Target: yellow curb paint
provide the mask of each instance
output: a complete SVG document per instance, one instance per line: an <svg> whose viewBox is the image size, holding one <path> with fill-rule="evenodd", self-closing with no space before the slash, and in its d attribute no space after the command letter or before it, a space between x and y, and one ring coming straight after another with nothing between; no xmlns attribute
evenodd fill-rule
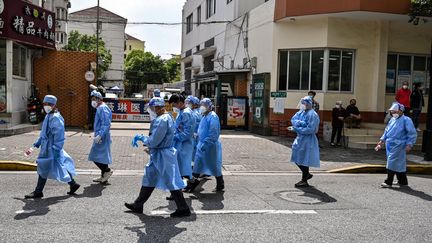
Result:
<svg viewBox="0 0 432 243"><path fill-rule="evenodd" d="M348 167L337 169L335 169L327 171L329 173L385 173L386 171L386 166L384 165L380 165L364 164L366 165L361 165ZM407 172L413 174L425 174L432 175L432 165L407 165Z"/></svg>
<svg viewBox="0 0 432 243"><path fill-rule="evenodd" d="M37 166L36 163L20 161L0 161L0 171L35 171L37 170Z"/></svg>

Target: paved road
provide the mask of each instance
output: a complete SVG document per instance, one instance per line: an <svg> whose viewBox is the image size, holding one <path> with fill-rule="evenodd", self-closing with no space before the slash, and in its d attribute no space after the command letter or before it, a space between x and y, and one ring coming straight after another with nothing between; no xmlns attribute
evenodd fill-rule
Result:
<svg viewBox="0 0 432 243"><path fill-rule="evenodd" d="M174 209L174 205L164 199L167 193L156 191L145 206L145 215L126 214L123 202L132 200L137 195L141 179L141 175L114 175L109 186L92 185L90 175L80 175L77 179L83 186L76 196L66 196L67 185L52 182L48 183L45 192L46 198L39 200L24 200L23 195L33 189L36 178L36 174L18 174L0 173L1 194L0 221L0 242L183 242L188 241L205 242L429 242L432 238L432 189L430 185L432 177L409 177L411 188L401 189L382 189L378 187L384 175L338 175L323 173L317 173L310 183L316 187L306 190L294 189L293 184L298 180L299 174L275 174L242 176L234 174L226 177L227 192L217 195L210 190L215 186L214 179L205 183L200 193L186 195L187 201L196 213L185 219L171 219L165 215Z"/></svg>

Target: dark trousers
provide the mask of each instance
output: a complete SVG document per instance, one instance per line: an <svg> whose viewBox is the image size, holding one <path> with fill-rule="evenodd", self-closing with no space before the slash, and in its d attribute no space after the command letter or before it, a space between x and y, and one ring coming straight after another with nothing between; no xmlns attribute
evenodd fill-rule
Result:
<svg viewBox="0 0 432 243"><path fill-rule="evenodd" d="M47 180L48 179L41 177L39 174L37 185L35 189L35 192L43 192L43 190L46 184ZM69 172L70 178L71 176L71 181L67 183L71 186L76 184L76 183L71 174Z"/></svg>
<svg viewBox="0 0 432 243"><path fill-rule="evenodd" d="M415 128L418 128L419 122L419 117L421 113L421 110L415 109L414 108L412 115L412 117L411 117L414 124Z"/></svg>
<svg viewBox="0 0 432 243"><path fill-rule="evenodd" d="M101 174L102 176L105 172L109 172L110 170L110 169L107 164L97 163L99 162L94 162L97 167L101 170Z"/></svg>
<svg viewBox="0 0 432 243"><path fill-rule="evenodd" d="M396 172L391 170L387 170L387 178L385 181L386 184L391 185L393 184L394 177L396 174L398 182L401 185L408 185L407 175L406 172Z"/></svg>
<svg viewBox="0 0 432 243"><path fill-rule="evenodd" d="M153 187L146 187L142 186L138 197L135 201L135 204L140 206L144 205L150 197L155 188ZM171 195L175 202L179 210L184 210L189 209L189 207L186 202L184 198L183 194L181 190L173 190L175 191L170 191Z"/></svg>
<svg viewBox="0 0 432 243"><path fill-rule="evenodd" d="M309 167L300 165L297 165L300 169L302 172L302 181L307 182L309 175L310 175L309 171Z"/></svg>
<svg viewBox="0 0 432 243"><path fill-rule="evenodd" d="M343 126L333 126L332 128L331 143L334 143L335 136L337 135L337 140L336 140L338 144L340 143L342 132Z"/></svg>

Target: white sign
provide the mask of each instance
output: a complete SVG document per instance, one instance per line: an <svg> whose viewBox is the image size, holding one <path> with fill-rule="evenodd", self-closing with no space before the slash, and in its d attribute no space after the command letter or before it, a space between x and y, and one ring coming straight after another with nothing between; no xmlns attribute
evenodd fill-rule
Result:
<svg viewBox="0 0 432 243"><path fill-rule="evenodd" d="M273 113L280 114L284 114L285 106L285 98L275 98L275 103L273 111Z"/></svg>
<svg viewBox="0 0 432 243"><path fill-rule="evenodd" d="M91 82L95 79L95 75L94 72L90 71L88 71L85 73L85 77L86 81Z"/></svg>

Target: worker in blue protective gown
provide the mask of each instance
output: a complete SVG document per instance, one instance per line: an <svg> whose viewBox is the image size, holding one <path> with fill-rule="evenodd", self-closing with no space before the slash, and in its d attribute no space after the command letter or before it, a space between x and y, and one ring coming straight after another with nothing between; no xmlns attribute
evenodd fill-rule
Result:
<svg viewBox="0 0 432 243"><path fill-rule="evenodd" d="M149 198L155 188L171 192L171 194L177 206L177 210L170 217L183 217L190 216L191 212L183 196L182 189L185 188L186 184L181 177L177 161L176 149L172 146L174 138L175 128L174 122L172 116L165 111L165 103L163 99L156 96L150 100L148 109L152 122L151 136L137 135L133 138L132 147L138 147L138 141L141 141L146 147L145 151L150 154L150 162L146 165L142 182L142 186L138 198L132 203L125 203L125 206L132 211L138 213L142 213L144 204Z"/></svg>
<svg viewBox="0 0 432 243"><path fill-rule="evenodd" d="M308 181L314 176L309 171L309 167L320 167L319 144L316 135L318 131L320 122L318 114L312 109L313 101L310 96L306 96L300 100L300 109L291 119L292 126L288 128L290 130L298 134L292 146L292 151L291 162L293 162L299 167L302 172L302 180L295 184L296 187L309 187Z"/></svg>
<svg viewBox="0 0 432 243"><path fill-rule="evenodd" d="M376 148L377 151L385 145L387 157L387 179L381 185L381 187L386 188L392 187L395 174L397 175L398 185L401 186L407 186L408 182L406 172L406 154L412 150L417 138L417 133L411 118L404 115L404 107L401 103L394 102L390 108L389 111L392 116Z"/></svg>
<svg viewBox="0 0 432 243"><path fill-rule="evenodd" d="M111 139L110 132L112 117L112 112L110 108L103 102L102 94L96 91L91 91L91 103L92 107L96 109L96 115L94 121L94 134L93 143L88 159L89 161L93 161L96 166L101 170L101 176L92 180L95 182L106 183L113 173L113 170L108 166L112 164L111 147Z"/></svg>
<svg viewBox="0 0 432 243"><path fill-rule="evenodd" d="M222 146L219 139L220 135L220 121L218 115L212 110L213 106L212 101L205 97L200 103L200 109L203 116L199 125L198 132L198 141L194 163L193 174L194 178L188 186L189 188L188 192L193 192L200 183L199 177L203 175L216 177L216 185L215 192L219 192L223 191L225 187L222 172Z"/></svg>
<svg viewBox="0 0 432 243"><path fill-rule="evenodd" d="M192 160L196 159L195 158L196 152L196 147L198 143L198 130L200 122L202 118L202 115L200 109L200 101L198 98L191 95L189 95L186 99L186 103L189 108L192 109L194 118L195 118L195 122L194 141L194 148L192 156Z"/></svg>
<svg viewBox="0 0 432 243"><path fill-rule="evenodd" d="M177 151L177 159L180 169L180 173L183 178L192 179L192 158L194 147L194 134L195 130L196 122L193 112L190 108L185 105L185 99L182 95L178 94L174 94L169 98L169 103L173 105L173 109L177 116L175 121L175 125L174 146Z"/></svg>
<svg viewBox="0 0 432 243"><path fill-rule="evenodd" d="M63 149L65 138L65 131L64 120L60 113L57 110L56 106L57 102L57 97L50 95L44 96L43 104L46 115L47 114L42 125L42 128L39 139L32 145L40 150L38 157L36 160L37 165L38 181L35 190L31 193L25 196L25 198L39 198L43 197L43 190L48 179L53 179L70 185L70 190L67 194L74 194L81 186L72 178L76 175L74 163L72 159Z"/></svg>

